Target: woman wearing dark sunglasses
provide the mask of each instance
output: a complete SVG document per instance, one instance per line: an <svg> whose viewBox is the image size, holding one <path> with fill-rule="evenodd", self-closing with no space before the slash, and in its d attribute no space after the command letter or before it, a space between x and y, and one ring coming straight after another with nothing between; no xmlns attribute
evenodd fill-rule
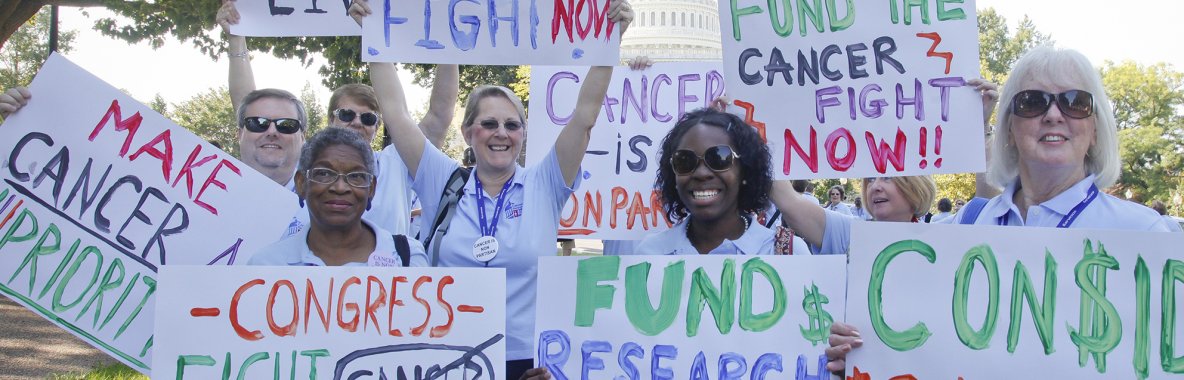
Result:
<svg viewBox="0 0 1184 380"><path fill-rule="evenodd" d="M737 116L709 108L704 108L685 114L663 140L656 186L660 189L667 219L676 224L671 229L647 236L636 248L634 254L775 254L776 232L755 221L753 215L764 211L769 202L768 194L772 181L769 149L754 129ZM793 253L808 254L808 248L800 238L787 239L785 244L793 244Z"/></svg>
<svg viewBox="0 0 1184 380"><path fill-rule="evenodd" d="M409 266L427 266L427 258L420 243L405 236L395 236L380 226L361 217L376 195L375 160L368 143L356 133L340 128L328 128L314 135L303 147L295 177L296 192L309 213L309 226L295 234L270 245L253 255L249 261L249 265L298 266L403 266L399 250L406 252Z"/></svg>

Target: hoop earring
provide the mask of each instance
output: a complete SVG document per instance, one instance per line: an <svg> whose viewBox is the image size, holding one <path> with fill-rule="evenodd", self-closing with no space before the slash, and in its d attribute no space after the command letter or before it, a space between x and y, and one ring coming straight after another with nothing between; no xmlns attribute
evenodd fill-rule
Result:
<svg viewBox="0 0 1184 380"><path fill-rule="evenodd" d="M470 166L474 165L476 160L475 153L472 147L467 147L463 153L463 162L466 166Z"/></svg>

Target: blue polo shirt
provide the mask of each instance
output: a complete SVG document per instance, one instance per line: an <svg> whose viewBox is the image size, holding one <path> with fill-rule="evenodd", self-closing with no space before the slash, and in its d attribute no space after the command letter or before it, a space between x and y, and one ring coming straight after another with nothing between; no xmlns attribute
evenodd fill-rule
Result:
<svg viewBox="0 0 1184 380"><path fill-rule="evenodd" d="M836 254L847 254L849 250L851 238L851 223L856 222L866 222L861 218L836 212L824 208L825 222L821 246L812 247L815 254L827 255Z"/></svg>
<svg viewBox="0 0 1184 380"><path fill-rule="evenodd" d="M440 241L439 266L450 267L486 267L506 269L506 329L507 335L506 360L530 359L534 357L534 333L537 268L538 257L557 255L558 222L564 205L580 182L578 175L574 187L567 187L553 147L549 154L539 163L528 168L518 167L506 192L495 235L499 245L498 254L486 264L473 257L473 245L481 235L477 198L483 197L486 217L493 217L498 194L487 194L475 186L476 172L469 176L447 233ZM414 191L421 196L423 214L433 218L437 213L440 197L452 172L460 165L429 142L425 142L425 149L413 182Z"/></svg>
<svg viewBox="0 0 1184 380"><path fill-rule="evenodd" d="M1014 196L1018 188L1018 179L1007 186L1001 194L988 201L973 224L998 225L1007 214L1007 225L1018 226L1056 227L1067 214L1085 199L1090 187L1095 181L1095 175L1090 175L1051 199L1037 205L1029 206L1026 217L1021 218L1018 207L1013 202ZM1117 198L1099 190L1097 197L1085 207L1069 227L1074 228L1112 229L1167 232L1171 230L1157 212L1145 206ZM956 223L961 220L965 207L952 219Z"/></svg>
<svg viewBox="0 0 1184 380"><path fill-rule="evenodd" d="M304 228L292 235L269 245L254 254L248 261L248 265L277 266L325 266L324 261L315 255L309 248L307 243L308 235L308 228ZM394 258L394 262L399 262L394 239L391 233L363 219L362 222L371 228L375 235L376 244L374 254L389 255ZM427 257L421 244L416 240L409 238L410 258L409 263L411 267L421 267L428 266ZM342 266L367 266L367 262L350 262Z"/></svg>
<svg viewBox="0 0 1184 380"><path fill-rule="evenodd" d="M694 255L699 254L687 237L687 217L669 229L649 235L639 243L632 254L645 255ZM768 255L775 254L775 231L754 222L738 239L734 240L725 239L719 246L711 250L708 254L759 255ZM803 240L795 236L793 240L794 248L794 254L810 254L809 249Z"/></svg>

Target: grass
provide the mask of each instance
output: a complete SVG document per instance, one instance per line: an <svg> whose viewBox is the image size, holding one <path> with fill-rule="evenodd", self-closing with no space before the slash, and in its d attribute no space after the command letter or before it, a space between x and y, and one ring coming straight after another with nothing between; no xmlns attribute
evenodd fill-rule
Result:
<svg viewBox="0 0 1184 380"><path fill-rule="evenodd" d="M88 372L79 374L60 374L49 377L55 380L147 380L150 378L122 364L114 364L96 368Z"/></svg>

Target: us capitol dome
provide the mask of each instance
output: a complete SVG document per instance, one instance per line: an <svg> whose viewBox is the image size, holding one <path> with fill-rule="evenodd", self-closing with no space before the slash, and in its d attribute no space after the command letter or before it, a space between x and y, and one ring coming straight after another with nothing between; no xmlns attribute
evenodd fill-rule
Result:
<svg viewBox="0 0 1184 380"><path fill-rule="evenodd" d="M621 59L629 59L642 55L648 56L655 61L718 61L722 59L722 51L719 27L717 0L630 0L635 12L635 20L621 41Z"/></svg>

